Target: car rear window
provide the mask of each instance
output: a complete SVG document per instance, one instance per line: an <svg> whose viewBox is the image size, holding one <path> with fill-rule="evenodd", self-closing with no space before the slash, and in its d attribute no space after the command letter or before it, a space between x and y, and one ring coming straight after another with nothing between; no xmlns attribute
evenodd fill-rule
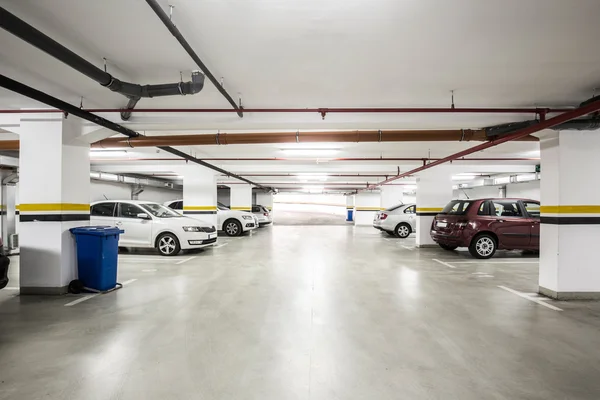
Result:
<svg viewBox="0 0 600 400"><path fill-rule="evenodd" d="M403 204L398 204L400 205L396 205L386 209L384 210L390 212L395 210L403 206Z"/></svg>
<svg viewBox="0 0 600 400"><path fill-rule="evenodd" d="M469 207L472 203L472 201L464 200L452 200L439 214L452 215L465 215Z"/></svg>

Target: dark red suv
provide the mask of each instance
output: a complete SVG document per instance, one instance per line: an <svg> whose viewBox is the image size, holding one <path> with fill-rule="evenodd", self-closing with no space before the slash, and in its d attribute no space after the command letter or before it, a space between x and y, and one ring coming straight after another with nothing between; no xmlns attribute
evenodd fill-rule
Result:
<svg viewBox="0 0 600 400"><path fill-rule="evenodd" d="M492 198L472 200L453 200L435 217L431 227L431 238L445 250L453 250L459 247L468 247L470 252L474 257L484 259L491 258L498 249L517 249L539 251L540 221L540 203L534 200L522 199Z"/></svg>

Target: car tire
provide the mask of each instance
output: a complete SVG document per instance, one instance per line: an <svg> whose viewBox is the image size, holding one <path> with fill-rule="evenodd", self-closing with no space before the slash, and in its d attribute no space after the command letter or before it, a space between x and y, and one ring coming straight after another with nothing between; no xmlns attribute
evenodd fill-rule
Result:
<svg viewBox="0 0 600 400"><path fill-rule="evenodd" d="M240 236L243 232L242 226L240 222L234 219L228 219L223 225L223 230L227 236L235 237L236 236Z"/></svg>
<svg viewBox="0 0 600 400"><path fill-rule="evenodd" d="M456 249L458 246L453 245L449 245L438 243L441 248L448 251L452 251Z"/></svg>
<svg viewBox="0 0 600 400"><path fill-rule="evenodd" d="M170 233L165 233L160 235L156 243L156 247L159 253L163 256L175 256L180 252L181 248L178 238L174 234Z"/></svg>
<svg viewBox="0 0 600 400"><path fill-rule="evenodd" d="M395 236L396 236L403 239L407 238L412 232L412 229L410 225L406 223L401 223L396 226L396 227L394 231Z"/></svg>
<svg viewBox="0 0 600 400"><path fill-rule="evenodd" d="M495 253L497 249L497 243L496 239L492 236L484 233L476 236L471 242L469 249L470 254L474 257L480 259L488 259L492 257Z"/></svg>

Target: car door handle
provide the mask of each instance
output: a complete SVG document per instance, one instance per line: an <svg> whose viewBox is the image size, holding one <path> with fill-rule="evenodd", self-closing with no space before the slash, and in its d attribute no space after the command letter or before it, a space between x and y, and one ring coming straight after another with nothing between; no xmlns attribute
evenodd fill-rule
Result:
<svg viewBox="0 0 600 400"><path fill-rule="evenodd" d="M123 222L120 221L116 222L116 225L122 225L122 223Z"/></svg>
<svg viewBox="0 0 600 400"><path fill-rule="evenodd" d="M505 222L505 220L499 219L496 220L496 221L501 223Z"/></svg>

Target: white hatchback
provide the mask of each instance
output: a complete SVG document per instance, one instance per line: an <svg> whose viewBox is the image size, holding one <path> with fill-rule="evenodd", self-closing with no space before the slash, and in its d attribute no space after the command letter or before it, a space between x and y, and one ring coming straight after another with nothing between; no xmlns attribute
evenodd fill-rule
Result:
<svg viewBox="0 0 600 400"><path fill-rule="evenodd" d="M217 233L216 228L193 218L186 217L160 204L151 202L128 200L106 200L91 204L91 225L115 226L125 231L119 237L119 247L126 247L156 248L161 255L174 256L182 250L203 248L212 245L217 242Z"/></svg>
<svg viewBox="0 0 600 400"><path fill-rule="evenodd" d="M389 234L402 238L408 237L411 233L416 232L416 206L413 204L401 204L379 212L375 216L373 222L373 226L377 229L385 231Z"/></svg>

